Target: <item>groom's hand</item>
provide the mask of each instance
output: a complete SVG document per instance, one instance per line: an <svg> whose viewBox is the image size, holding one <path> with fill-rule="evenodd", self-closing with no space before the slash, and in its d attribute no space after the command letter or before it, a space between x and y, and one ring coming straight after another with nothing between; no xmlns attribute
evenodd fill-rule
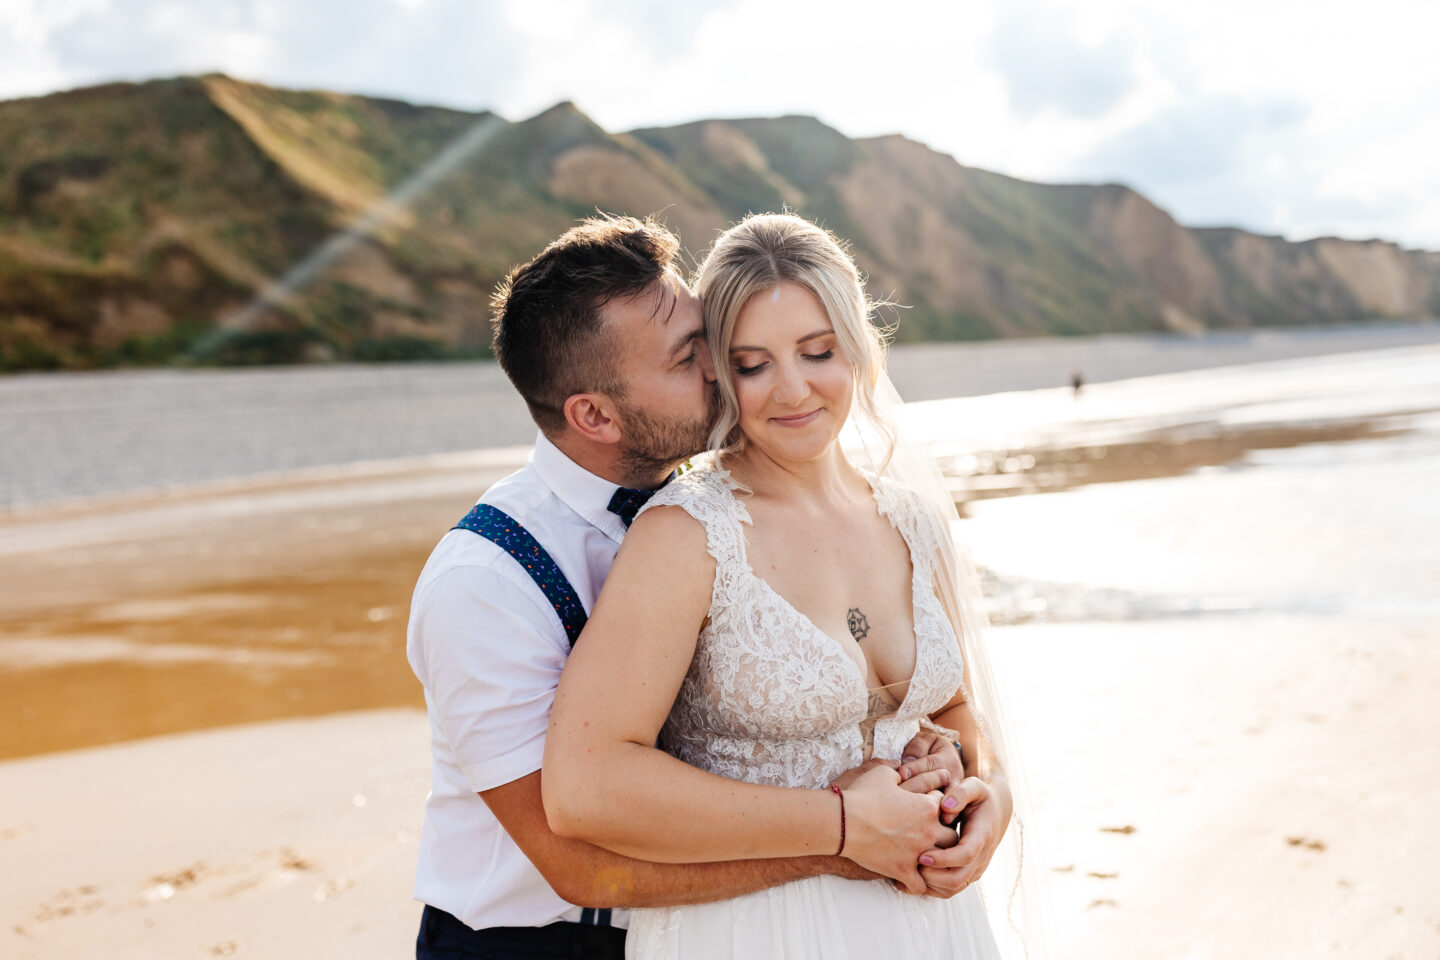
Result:
<svg viewBox="0 0 1440 960"><path fill-rule="evenodd" d="M959 785L965 778L962 759L954 741L945 735L922 729L906 746L902 753L902 763L899 768L902 784L908 787L911 778L922 776L941 770L948 771L948 783L940 788L946 795L941 805L941 821L947 825L954 825L964 804L957 792Z"/></svg>
<svg viewBox="0 0 1440 960"><path fill-rule="evenodd" d="M917 793L927 793L937 790L944 791L949 786L954 775L951 770L936 766L922 772L918 771L908 777L902 772L902 788ZM894 770L900 770L900 762L878 758L871 758L859 766L846 771L838 776L830 785L842 790L847 789L863 774L879 765Z"/></svg>
<svg viewBox="0 0 1440 960"><path fill-rule="evenodd" d="M1013 809L1013 800L1004 777L996 777L990 784L972 776L959 782L956 792L964 801L959 844L944 850L935 849L922 856L921 875L927 886L927 895L943 898L952 897L966 888L983 874L1003 837Z"/></svg>

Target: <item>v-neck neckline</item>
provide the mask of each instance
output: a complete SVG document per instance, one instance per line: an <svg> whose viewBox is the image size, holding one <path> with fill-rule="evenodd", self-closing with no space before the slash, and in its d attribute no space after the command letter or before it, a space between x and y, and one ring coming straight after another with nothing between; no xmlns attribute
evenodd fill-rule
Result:
<svg viewBox="0 0 1440 960"><path fill-rule="evenodd" d="M869 487L877 514L888 522L902 538L910 557L911 575L910 580L912 635L914 663L910 677L903 681L906 685L905 695L896 707L895 718L903 714L915 690L915 679L920 666L920 637L917 627L919 607L919 595L918 586L919 568L915 561L914 548L905 532L887 510L881 500L879 480L861 471L861 475ZM860 688L867 699L872 691L860 666L846 651L842 642L821 628L806 614L800 610L754 570L748 556L748 545L742 528L739 532L740 559L746 574L757 583L795 617L802 621L851 667ZM720 470L722 480L740 513L741 520L753 527L753 520L744 502L734 494L740 487L727 470ZM896 684L882 684L878 689L884 689Z"/></svg>

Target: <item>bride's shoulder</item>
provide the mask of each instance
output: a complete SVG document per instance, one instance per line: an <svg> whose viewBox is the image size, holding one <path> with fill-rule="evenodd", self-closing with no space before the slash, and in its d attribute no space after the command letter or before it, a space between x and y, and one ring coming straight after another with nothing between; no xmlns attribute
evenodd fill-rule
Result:
<svg viewBox="0 0 1440 960"><path fill-rule="evenodd" d="M736 516L736 500L732 493L734 485L729 473L708 458L697 458L690 469L660 488L641 512L641 516L650 512L684 512L708 527L719 521ZM659 510L663 507L679 507L677 511Z"/></svg>
<svg viewBox="0 0 1440 960"><path fill-rule="evenodd" d="M861 470L871 485L883 506L898 506L910 509L918 509L922 503L922 499L918 491L908 484L884 474L878 475L868 470Z"/></svg>
<svg viewBox="0 0 1440 960"><path fill-rule="evenodd" d="M717 465L710 456L695 459L687 470L658 490L651 499L647 507L674 506L685 508L689 513L691 507L707 507L718 509L729 506L728 501L733 501L733 483L727 471Z"/></svg>
<svg viewBox="0 0 1440 960"><path fill-rule="evenodd" d="M890 520L911 534L912 539L918 539L928 546L932 540L937 540L940 534L936 507L917 489L906 483L888 476L877 476L867 473L881 510Z"/></svg>
<svg viewBox="0 0 1440 960"><path fill-rule="evenodd" d="M731 532L737 503L731 492L732 482L725 471L706 461L702 461L660 488L638 513L626 537L626 549L631 549L632 541L645 546L631 551L645 553L657 548L662 556L696 555L703 557L711 576L717 544L728 544L739 534Z"/></svg>

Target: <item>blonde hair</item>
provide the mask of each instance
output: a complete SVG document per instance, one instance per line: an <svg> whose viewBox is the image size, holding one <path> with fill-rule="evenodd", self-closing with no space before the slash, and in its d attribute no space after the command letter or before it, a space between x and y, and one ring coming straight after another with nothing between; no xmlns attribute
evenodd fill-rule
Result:
<svg viewBox="0 0 1440 960"><path fill-rule="evenodd" d="M873 321L876 308L889 304L867 298L859 271L842 242L829 231L790 213L751 214L720 236L711 247L696 275L694 289L702 301L706 336L716 372L720 409L708 445L719 454L743 450L744 438L738 429L739 407L729 353L740 314L752 297L788 280L807 289L820 301L835 331L838 347L852 365L856 402L883 433L886 449L878 467L882 472L893 451L894 431L876 405L876 386L884 370L886 337L894 327L880 327Z"/></svg>

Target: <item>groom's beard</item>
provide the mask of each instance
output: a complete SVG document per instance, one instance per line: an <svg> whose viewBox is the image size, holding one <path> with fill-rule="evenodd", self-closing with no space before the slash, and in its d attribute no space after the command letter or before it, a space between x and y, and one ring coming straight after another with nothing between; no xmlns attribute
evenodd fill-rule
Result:
<svg viewBox="0 0 1440 960"><path fill-rule="evenodd" d="M621 453L621 465L627 474L638 476L657 475L668 472L706 447L717 408L717 398L713 390L708 393L708 408L702 416L693 420L653 415L637 407L631 407L623 401L616 402L625 421Z"/></svg>

